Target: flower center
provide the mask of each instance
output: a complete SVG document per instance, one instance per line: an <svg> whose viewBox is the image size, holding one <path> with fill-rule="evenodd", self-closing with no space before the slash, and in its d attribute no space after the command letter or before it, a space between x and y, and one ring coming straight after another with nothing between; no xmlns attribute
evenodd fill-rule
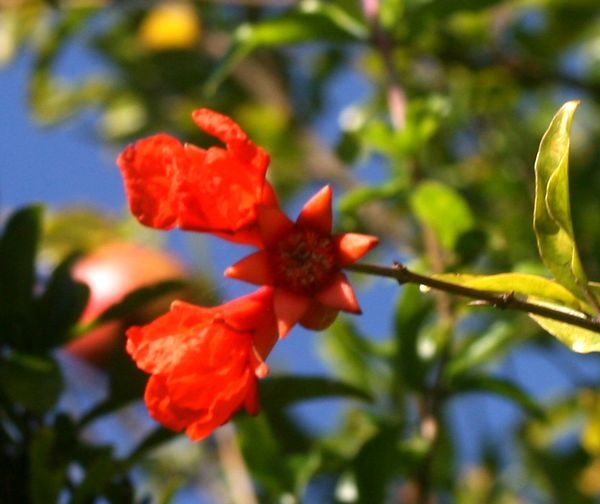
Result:
<svg viewBox="0 0 600 504"><path fill-rule="evenodd" d="M277 285L285 287L295 292L305 294L311 294L317 291L331 279L336 270L336 250L332 238L312 229L295 228L276 244L270 248L269 252Z"/></svg>

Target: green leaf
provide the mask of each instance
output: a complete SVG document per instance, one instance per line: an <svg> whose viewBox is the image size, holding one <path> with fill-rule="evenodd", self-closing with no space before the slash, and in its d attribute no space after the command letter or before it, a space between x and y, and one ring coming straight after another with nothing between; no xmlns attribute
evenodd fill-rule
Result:
<svg viewBox="0 0 600 504"><path fill-rule="evenodd" d="M375 504L384 502L386 487L389 480L395 473L400 459L399 454L398 442L401 432L397 426L384 427L364 444L354 460L354 469L359 496L359 501Z"/></svg>
<svg viewBox="0 0 600 504"><path fill-rule="evenodd" d="M524 296L559 304L580 311L590 311L588 305L580 301L568 290L557 282L540 276L520 273L501 273L503 274L489 275L447 274L434 275L435 278L469 287L474 289L508 293L513 292Z"/></svg>
<svg viewBox="0 0 600 504"><path fill-rule="evenodd" d="M478 392L485 392L501 396L518 405L531 415L537 419L543 419L545 415L543 410L539 404L524 390L514 383L506 379L496 377L485 374L473 374L463 374L455 377L450 381L449 385L452 391L461 393Z"/></svg>
<svg viewBox="0 0 600 504"><path fill-rule="evenodd" d="M71 331L81 316L86 306L89 296L89 288L84 284L73 279L71 275L71 267L78 256L72 255L63 260L54 270L42 295L37 302L37 310L40 332L35 344L36 348L46 351L65 342L69 337Z"/></svg>
<svg viewBox="0 0 600 504"><path fill-rule="evenodd" d="M97 457L86 467L86 471L84 479L73 491L70 503L75 504L82 504L94 501L97 496L102 495L109 486L114 477L124 470L124 464L120 461L115 460L109 452Z"/></svg>
<svg viewBox="0 0 600 504"><path fill-rule="evenodd" d="M535 163L535 173L536 181L534 219L533 225L537 240L540 257L559 282L580 298L585 299L587 279L578 254L571 218L569 196L568 163L570 140L569 136L574 113L579 103L574 100L563 105L552 120L541 141Z"/></svg>
<svg viewBox="0 0 600 504"><path fill-rule="evenodd" d="M542 317L537 315L530 314L528 315L545 330L555 337L575 352L582 353L596 352L600 351L600 333L595 332L578 327L565 323Z"/></svg>
<svg viewBox="0 0 600 504"><path fill-rule="evenodd" d="M462 348L455 357L451 359L446 368L446 373L450 376L455 376L468 371L489 361L500 356L500 351L508 346L513 340L515 336L515 331L513 325L501 321L493 324L488 330L481 334L476 335L465 348Z"/></svg>
<svg viewBox="0 0 600 504"><path fill-rule="evenodd" d="M55 432L49 428L41 428L34 432L29 447L30 475L29 484L29 490L32 504L45 504L59 502L59 494L66 480L66 474L64 464L56 462L56 443Z"/></svg>
<svg viewBox="0 0 600 504"><path fill-rule="evenodd" d="M42 414L51 409L58 399L62 390L62 377L60 369L56 362L50 358L13 353L0 364L0 386L8 398L12 401L35 413Z"/></svg>
<svg viewBox="0 0 600 504"><path fill-rule="evenodd" d="M294 475L282 450L272 430L269 420L264 414L253 418L240 414L236 418L236 425L238 429L238 438L245 461L252 475L261 486L272 495L273 499L293 490L295 486Z"/></svg>
<svg viewBox="0 0 600 504"><path fill-rule="evenodd" d="M15 212L10 218L6 225L0 241L0 334L5 342L25 351L31 350L31 339L33 322L32 309L33 293L35 282L35 261L40 232L42 210L42 206L30 206Z"/></svg>
<svg viewBox="0 0 600 504"><path fill-rule="evenodd" d="M395 311L395 327L396 355L394 361L394 371L398 377L393 381L397 385L403 384L414 390L421 390L425 383L425 378L429 369L429 362L422 359L418 351L418 346L421 333L426 326L427 319L432 310L432 303L429 297L421 294L417 286L405 285Z"/></svg>
<svg viewBox="0 0 600 504"><path fill-rule="evenodd" d="M396 199L404 192L406 184L402 181L394 181L375 186L367 186L363 185L345 193L338 201L337 205L340 212L345 213L354 213L363 205L373 200Z"/></svg>
<svg viewBox="0 0 600 504"><path fill-rule="evenodd" d="M359 386L369 388L373 381L369 361L371 357L369 342L360 334L356 326L348 318L338 317L335 323L322 336L320 340L320 352L325 360L330 363L330 367L336 375L349 383Z"/></svg>
<svg viewBox="0 0 600 504"><path fill-rule="evenodd" d="M461 195L453 189L436 181L423 181L411 194L410 203L412 210L421 223L431 228L435 233L443 247L449 251L453 250L460 235L472 229L475 221L469 207Z"/></svg>
<svg viewBox="0 0 600 504"><path fill-rule="evenodd" d="M261 402L267 407L276 407L281 408L296 402L327 397L343 397L371 401L372 399L368 393L350 384L339 381L317 376L292 376L285 375L271 377L261 381L260 388L260 392Z"/></svg>
<svg viewBox="0 0 600 504"><path fill-rule="evenodd" d="M313 42L334 42L341 43L362 40L368 38L368 32L365 26L337 6L316 0L301 2L298 10L291 10L279 16L253 24L245 24L239 27L234 34L232 45L220 64L205 84L205 94L212 95L234 67L256 49L260 47L274 47Z"/></svg>

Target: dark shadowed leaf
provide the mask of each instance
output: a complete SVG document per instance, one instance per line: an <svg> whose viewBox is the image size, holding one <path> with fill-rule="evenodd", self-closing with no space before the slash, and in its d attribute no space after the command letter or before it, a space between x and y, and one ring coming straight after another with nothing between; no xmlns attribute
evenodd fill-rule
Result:
<svg viewBox="0 0 600 504"><path fill-rule="evenodd" d="M7 343L25 351L31 351L31 341L33 318L31 311L35 281L35 260L40 232L42 210L42 206L30 206L22 209L14 213L7 222L0 240L0 338Z"/></svg>
<svg viewBox="0 0 600 504"><path fill-rule="evenodd" d="M62 377L59 366L52 358L13 353L0 364L0 386L5 394L14 402L35 413L41 414L51 409L58 399L62 389Z"/></svg>
<svg viewBox="0 0 600 504"><path fill-rule="evenodd" d="M89 288L84 284L73 279L71 275L71 267L78 256L70 256L63 260L55 269L46 285L45 290L36 303L40 331L36 347L44 350L48 350L65 342L69 337L71 331L81 316L86 306L89 296Z"/></svg>
<svg viewBox="0 0 600 504"><path fill-rule="evenodd" d="M426 324L428 317L431 313L432 304L431 299L420 292L417 286L405 285L395 311L395 330L396 352L394 359L394 371L397 376L394 382L397 386L405 386L414 390L420 390L424 385L424 380L429 368L429 363L420 356L418 350L419 337Z"/></svg>
<svg viewBox="0 0 600 504"><path fill-rule="evenodd" d="M59 495L66 479L66 469L62 463L57 463L56 452L57 448L56 443L55 432L49 428L41 428L34 433L29 446L30 473L29 486L29 490L32 504L43 504L59 502Z"/></svg>
<svg viewBox="0 0 600 504"><path fill-rule="evenodd" d="M361 448L353 462L354 470L359 496L359 502L366 502L377 504L385 501L387 483L392 475L396 474L402 459L406 462L411 458L404 452L402 458L399 446L400 429L396 426L384 426L377 434L369 439ZM415 462L414 457L411 462Z"/></svg>

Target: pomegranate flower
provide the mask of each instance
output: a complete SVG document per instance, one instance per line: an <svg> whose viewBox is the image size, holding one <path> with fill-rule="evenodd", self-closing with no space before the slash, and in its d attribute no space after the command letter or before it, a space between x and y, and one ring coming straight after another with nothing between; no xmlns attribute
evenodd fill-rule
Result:
<svg viewBox="0 0 600 504"><path fill-rule="evenodd" d="M131 213L144 225L155 228L166 229L177 227L181 229L214 233L224 238L241 243L256 243L256 214L255 209L257 204L276 204L276 198L272 188L265 179L269 158L267 152L249 140L245 132L230 118L208 109L198 109L193 112L192 117L196 124L207 133L218 138L226 145L226 149L219 147L212 147L206 150L190 144L183 144L175 138L165 134L159 134L140 140L126 148L118 157L117 163L122 172Z"/></svg>
<svg viewBox="0 0 600 504"><path fill-rule="evenodd" d="M141 370L151 374L145 393L145 402L152 417L165 426L176 431L184 431L194 441L205 438L216 428L229 420L234 413L244 406L251 415L258 413L257 379L266 376L268 369L264 361L277 340L276 323L273 312L272 288L263 288L251 294L213 308L200 307L177 300L173 303L169 312L145 326L134 326L127 331L127 350Z"/></svg>
<svg viewBox="0 0 600 504"><path fill-rule="evenodd" d="M332 235L332 189L327 185L307 202L294 224L276 205L262 205L257 209L258 226L263 249L243 259L225 271L226 276L259 285L268 285L274 288L274 309L280 337L285 336L297 321L308 328L317 330L330 326L340 310L357 314L361 312L353 290L341 268L358 260L379 242L375 236L352 233Z"/></svg>

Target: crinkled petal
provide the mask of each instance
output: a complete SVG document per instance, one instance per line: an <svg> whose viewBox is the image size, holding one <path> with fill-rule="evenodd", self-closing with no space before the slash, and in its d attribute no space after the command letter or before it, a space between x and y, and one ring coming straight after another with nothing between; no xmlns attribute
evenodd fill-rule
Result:
<svg viewBox="0 0 600 504"><path fill-rule="evenodd" d="M146 387L144 399L149 412L152 417L165 426L175 431L181 431L191 422L197 418L198 412L181 407L173 403L168 393L165 376L160 375L152 375L149 380Z"/></svg>
<svg viewBox="0 0 600 504"><path fill-rule="evenodd" d="M344 273L339 272L332 283L324 289L318 292L315 298L317 301L329 307L357 314L361 313L354 291L347 279Z"/></svg>
<svg viewBox="0 0 600 504"><path fill-rule="evenodd" d="M325 235L329 235L332 230L332 200L333 192L329 185L324 187L305 204L297 220L297 224L302 227L315 229Z"/></svg>
<svg viewBox="0 0 600 504"><path fill-rule="evenodd" d="M259 171L263 171L263 175L269 163L269 156L263 149L257 146L250 140L245 132L231 118L210 109L202 108L194 111L192 117L196 124L206 132L222 141L233 154L241 160L252 165Z"/></svg>
<svg viewBox="0 0 600 504"><path fill-rule="evenodd" d="M274 279L269 260L268 254L262 250L246 257L235 264L227 268L223 274L227 277L245 281L257 285L273 285Z"/></svg>
<svg viewBox="0 0 600 504"><path fill-rule="evenodd" d="M333 236L338 255L338 260L341 267L346 266L353 263L362 257L377 245L379 241L377 237L369 235L354 233L347 233Z"/></svg>
<svg viewBox="0 0 600 504"><path fill-rule="evenodd" d="M177 139L165 134L158 134L138 141L134 144L128 146L117 158L117 163L123 175L128 202L132 214L143 224L150 227L162 229L168 229L178 225L180 214L180 201L178 191L178 182L186 177L189 170L189 162L183 146Z"/></svg>
<svg viewBox="0 0 600 504"><path fill-rule="evenodd" d="M245 231L256 223L256 205L261 204L264 198L262 194L265 186L264 172L258 172L230 153L220 148L212 147L207 151L188 144L185 148L191 167L187 177L181 181L178 190L181 207L180 225L183 229L199 231L216 232L231 235Z"/></svg>
<svg viewBox="0 0 600 504"><path fill-rule="evenodd" d="M128 339L126 348L140 369L150 373L166 373L179 363L189 350L189 348L213 321L215 315L213 310L193 305L179 301L172 303L170 312L143 326L134 326L128 329L127 334Z"/></svg>
<svg viewBox="0 0 600 504"><path fill-rule="evenodd" d="M280 289L276 288L274 294L274 308L277 321L279 337L284 338L294 325L300 320L311 304L311 300L306 296L294 293L284 289Z"/></svg>

